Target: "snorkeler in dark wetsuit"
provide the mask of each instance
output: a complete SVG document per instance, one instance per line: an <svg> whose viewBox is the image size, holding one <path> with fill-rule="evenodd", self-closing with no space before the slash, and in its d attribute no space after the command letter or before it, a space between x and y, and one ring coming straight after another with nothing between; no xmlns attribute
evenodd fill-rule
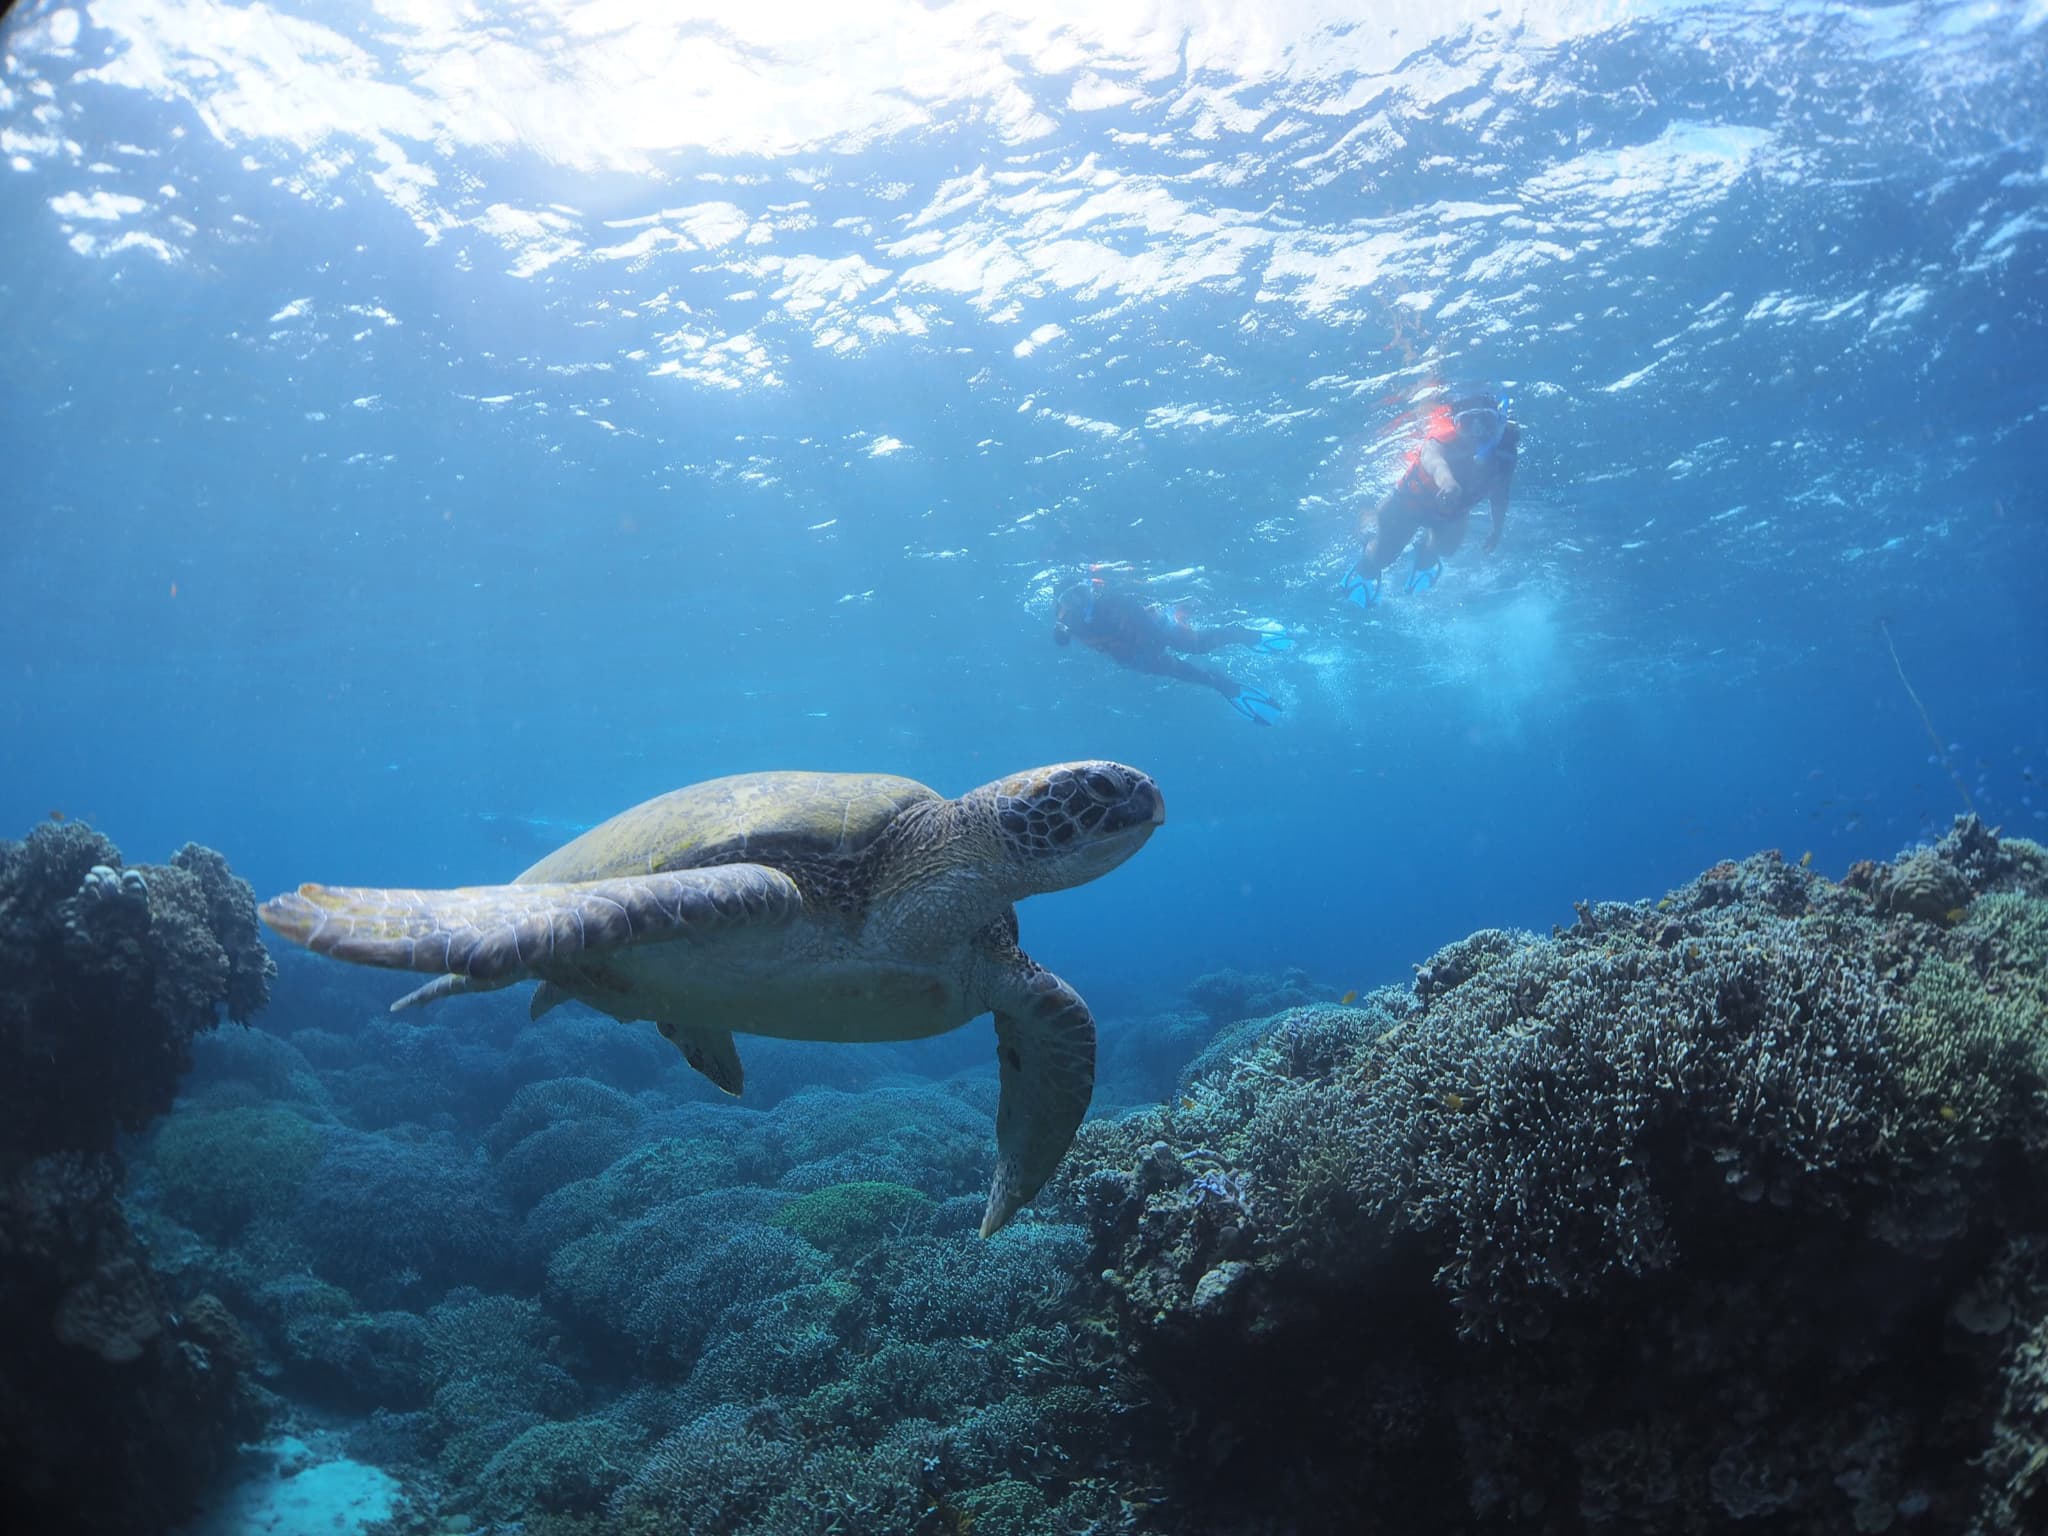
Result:
<svg viewBox="0 0 2048 1536"><path fill-rule="evenodd" d="M1382 573L1421 532L1414 568L1405 584L1408 591L1426 591L1441 575L1441 557L1455 552L1463 541L1471 512L1481 500L1491 501L1492 528L1481 550L1490 554L1498 545L1504 529L1520 434L1518 425L1509 419L1509 400L1487 393L1459 398L1433 420L1423 446L1411 456L1403 477L1360 526L1365 548L1342 582L1343 596L1359 607L1370 607L1380 599Z"/></svg>
<svg viewBox="0 0 2048 1536"><path fill-rule="evenodd" d="M1293 642L1284 631L1236 625L1200 628L1187 622L1178 611L1129 593L1108 590L1100 577L1075 585L1059 595L1053 634L1054 643L1064 646L1074 639L1128 668L1201 684L1217 691L1244 717L1258 724L1274 724L1280 705L1258 687L1240 684L1217 668L1187 659L1186 653L1205 654L1228 645L1245 644L1270 652L1288 650Z"/></svg>

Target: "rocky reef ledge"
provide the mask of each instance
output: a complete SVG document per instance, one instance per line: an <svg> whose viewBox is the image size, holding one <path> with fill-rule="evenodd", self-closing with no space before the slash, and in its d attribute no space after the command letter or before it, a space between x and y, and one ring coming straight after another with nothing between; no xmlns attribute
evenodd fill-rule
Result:
<svg viewBox="0 0 2048 1536"><path fill-rule="evenodd" d="M272 966L259 939L252 892L214 851L188 843L165 865L126 866L112 842L86 826L50 824L0 848L0 1317L0 1495L18 1528L42 1533L163 1531L190 1512L243 1436L261 1428L266 1405L250 1378L251 1350L224 1306L205 1294L174 1310L123 1212L119 1135L138 1131L171 1107L193 1034L215 1028L222 1014L243 1022L267 1001Z"/></svg>
<svg viewBox="0 0 2048 1536"><path fill-rule="evenodd" d="M1283 1011L1232 1062L1185 1082L1169 1107L1089 1124L1040 1209L1092 1233L1091 1323L1131 1446L1123 1463L1176 1533L1702 1531L2019 1533L2048 1529L2048 855L1964 819L1935 847L1831 881L1772 852L1717 866L1655 903L1585 903L1552 935L1481 931L1433 955L1406 989Z"/></svg>

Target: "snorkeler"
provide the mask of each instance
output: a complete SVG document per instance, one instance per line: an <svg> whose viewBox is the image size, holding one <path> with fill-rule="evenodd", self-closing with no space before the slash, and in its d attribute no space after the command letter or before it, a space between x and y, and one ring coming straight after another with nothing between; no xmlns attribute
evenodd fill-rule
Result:
<svg viewBox="0 0 2048 1536"><path fill-rule="evenodd" d="M1058 598L1052 639L1063 647L1076 637L1084 645L1131 669L1201 684L1221 693L1236 711L1255 723L1269 725L1276 721L1280 705L1259 687L1240 684L1220 670L1173 653L1206 653L1228 645L1247 644L1269 652L1287 651L1293 643L1285 631L1236 625L1197 628L1176 610L1129 593L1108 590L1100 577L1067 588Z"/></svg>
<svg viewBox="0 0 2048 1536"><path fill-rule="evenodd" d="M1423 446L1411 455L1401 480L1372 512L1370 529L1361 518L1364 551L1344 576L1341 589L1347 600L1363 609L1373 606L1382 594L1382 573L1421 532L1413 569L1404 584L1407 591L1425 591L1441 577L1443 556L1455 553L1464 538L1470 513L1483 498L1491 502L1492 527L1481 552L1492 553L1502 538L1519 441L1519 426L1509 419L1509 398L1477 392L1435 409Z"/></svg>

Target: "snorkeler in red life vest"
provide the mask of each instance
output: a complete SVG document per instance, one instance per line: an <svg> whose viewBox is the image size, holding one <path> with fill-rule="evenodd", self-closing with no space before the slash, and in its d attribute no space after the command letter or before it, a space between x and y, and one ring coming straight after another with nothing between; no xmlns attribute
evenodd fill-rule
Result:
<svg viewBox="0 0 2048 1536"><path fill-rule="evenodd" d="M1240 684L1215 667L1193 661L1175 652L1204 654L1228 645L1247 644L1269 652L1286 651L1294 642L1283 630L1235 625L1201 628L1189 623L1178 610L1129 593L1110 590L1099 576L1073 586L1058 595L1053 640L1063 647L1078 637L1082 644L1133 670L1194 682L1218 691L1244 718L1267 726L1276 722L1279 706L1262 688Z"/></svg>
<svg viewBox="0 0 2048 1536"><path fill-rule="evenodd" d="M1383 572L1421 532L1413 569L1405 583L1406 591L1426 591L1442 575L1441 557L1454 553L1463 541L1471 512L1481 500L1491 501L1492 528L1481 550L1490 554L1499 544L1507 515L1510 485L1518 452L1519 426L1509 419L1509 399L1483 393L1462 397L1433 412L1424 443L1410 458L1402 479L1359 526L1365 549L1343 579L1341 589L1347 600L1364 609L1375 605L1381 594Z"/></svg>

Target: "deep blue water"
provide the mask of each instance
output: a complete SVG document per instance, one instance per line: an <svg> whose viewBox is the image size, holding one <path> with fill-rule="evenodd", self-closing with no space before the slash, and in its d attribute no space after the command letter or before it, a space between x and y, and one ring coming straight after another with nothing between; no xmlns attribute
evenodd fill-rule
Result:
<svg viewBox="0 0 2048 1536"><path fill-rule="evenodd" d="M2007 831L2048 834L2042 455L2048 448L2048 12L2009 5L1414 8L1366 27L1303 5L1232 24L1167 6L1140 28L1091 15L972 26L939 7L768 40L743 12L697 34L696 94L658 90L606 13L487 6L493 32L440 33L429 7L373 13L33 5L8 18L0 86L0 496L0 832L57 812L92 819L136 861L211 843L264 895L302 881L453 885L507 878L577 827L692 779L770 766L897 771L954 794L1019 767L1091 755L1136 762L1163 784L1171 823L1128 868L1023 909L1025 944L1115 1018L1224 963L1368 987L1473 927L1568 922L1574 898L1649 896L1719 859L1773 846L1834 871L1937 833L1968 797ZM1363 615L1336 600L1357 514L1398 476L1415 408L1473 381L1511 389L1525 439L1503 548L1482 559L1476 531L1437 589ZM1098 562L1211 621L1257 615L1299 631L1291 655L1219 657L1283 701L1277 728L1246 725L1217 696L1049 644L1052 592ZM1883 623L1940 739L1931 742L1888 649Z"/></svg>

